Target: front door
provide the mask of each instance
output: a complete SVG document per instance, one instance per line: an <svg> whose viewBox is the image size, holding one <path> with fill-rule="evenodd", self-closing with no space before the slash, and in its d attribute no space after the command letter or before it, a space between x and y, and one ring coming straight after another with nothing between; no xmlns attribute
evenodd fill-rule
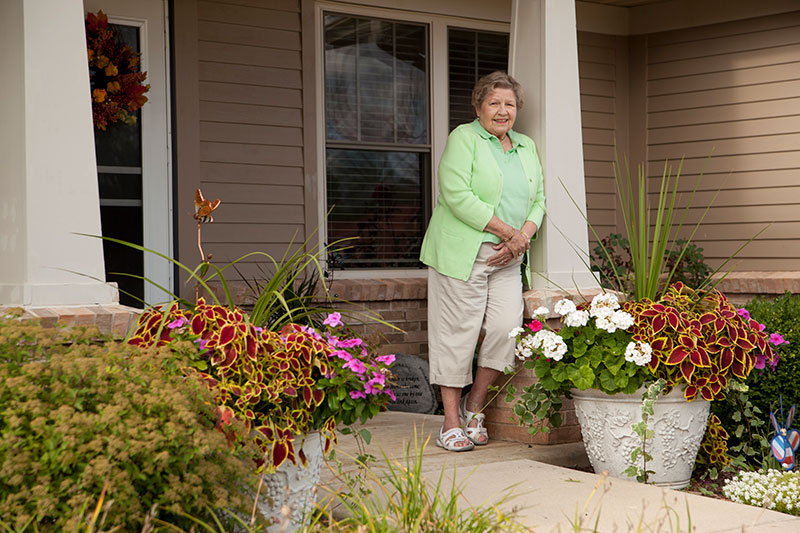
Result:
<svg viewBox="0 0 800 533"><path fill-rule="evenodd" d="M103 235L135 243L168 256L172 256L170 152L168 142L169 106L168 101L166 0L84 0L85 11L96 13L101 10L107 15L119 38L141 54L141 70L147 72L148 101L136 114L136 122L130 125L117 122L104 131L95 128L95 136L102 229ZM120 303L142 307L142 301L151 304L166 301L169 297L154 284L172 290L172 265L153 253L144 253L105 241L104 250L107 280L116 282L120 288ZM154 283L145 282L144 277Z"/></svg>

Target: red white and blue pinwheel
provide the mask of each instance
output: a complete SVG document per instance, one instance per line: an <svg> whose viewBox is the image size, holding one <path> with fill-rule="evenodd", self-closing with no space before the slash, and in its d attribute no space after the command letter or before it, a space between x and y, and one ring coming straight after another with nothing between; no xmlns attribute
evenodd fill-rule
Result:
<svg viewBox="0 0 800 533"><path fill-rule="evenodd" d="M771 447L773 455L780 463L784 470L791 470L795 464L795 453L800 445L800 432L790 428L795 412L795 405L791 405L785 425L781 427L776 418L774 412L769 413L776 435L771 441ZM781 398L781 419L783 415L782 396Z"/></svg>

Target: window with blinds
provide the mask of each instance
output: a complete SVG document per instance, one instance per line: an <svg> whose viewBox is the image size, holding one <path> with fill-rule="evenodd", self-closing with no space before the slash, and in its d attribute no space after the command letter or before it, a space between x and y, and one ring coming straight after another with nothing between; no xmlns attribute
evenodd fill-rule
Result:
<svg viewBox="0 0 800 533"><path fill-rule="evenodd" d="M449 131L460 124L473 121L476 114L471 104L471 96L474 85L480 77L495 71L508 71L509 34L456 28L450 27L448 31Z"/></svg>
<svg viewBox="0 0 800 533"><path fill-rule="evenodd" d="M327 221L328 243L349 239L337 247L347 247L329 255L328 267L342 269L413 268L422 266L418 259L421 243L430 213L431 157L428 81L429 72L428 25L332 13L324 13L325 146L327 207L330 212Z"/></svg>

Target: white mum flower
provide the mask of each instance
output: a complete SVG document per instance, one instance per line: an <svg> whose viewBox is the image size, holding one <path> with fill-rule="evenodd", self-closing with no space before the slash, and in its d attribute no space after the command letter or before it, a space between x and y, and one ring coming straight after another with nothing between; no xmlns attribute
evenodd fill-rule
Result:
<svg viewBox="0 0 800 533"><path fill-rule="evenodd" d="M571 300L567 299L562 299L555 304L554 308L555 312L562 316L568 315L570 313L576 311L576 305Z"/></svg>
<svg viewBox="0 0 800 533"><path fill-rule="evenodd" d="M587 324L589 319L589 315L588 311L582 310L576 310L566 315L564 322L565 326L576 327L582 327Z"/></svg>
<svg viewBox="0 0 800 533"><path fill-rule="evenodd" d="M508 337L511 338L515 338L519 335L525 331L522 327L515 327L509 332Z"/></svg>
<svg viewBox="0 0 800 533"><path fill-rule="evenodd" d="M545 318L549 315L550 311L547 307L541 306L540 306L533 311L532 315L534 318L539 317L545 317Z"/></svg>
<svg viewBox="0 0 800 533"><path fill-rule="evenodd" d="M633 326L635 321L633 316L625 311L617 310L611 315L610 320L613 322L617 329L626 330L632 326Z"/></svg>
<svg viewBox="0 0 800 533"><path fill-rule="evenodd" d="M605 317L610 316L613 312L619 308L619 302L617 296L612 293L600 293L592 301L590 308L590 314L594 317Z"/></svg>

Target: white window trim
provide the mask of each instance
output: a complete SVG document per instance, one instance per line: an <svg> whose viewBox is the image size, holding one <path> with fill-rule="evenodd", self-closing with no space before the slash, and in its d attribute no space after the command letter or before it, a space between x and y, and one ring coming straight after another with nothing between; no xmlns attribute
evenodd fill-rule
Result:
<svg viewBox="0 0 800 533"><path fill-rule="evenodd" d="M427 24L429 28L429 43L430 57L428 83L430 114L431 163L431 197L434 206L438 196L438 164L447 141L448 132L448 60L447 37L448 27L510 33L510 25L506 22L483 21L456 15L449 16L367 6L357 6L330 1L318 1L315 6L315 32L316 70L315 97L316 101L317 175L319 179L317 202L318 220L322 221L319 234L319 248L323 247L328 234L327 229L325 147L324 48L324 11L332 11L345 14ZM427 267L411 269L370 269L336 270L331 271L334 279L418 278L427 276Z"/></svg>

